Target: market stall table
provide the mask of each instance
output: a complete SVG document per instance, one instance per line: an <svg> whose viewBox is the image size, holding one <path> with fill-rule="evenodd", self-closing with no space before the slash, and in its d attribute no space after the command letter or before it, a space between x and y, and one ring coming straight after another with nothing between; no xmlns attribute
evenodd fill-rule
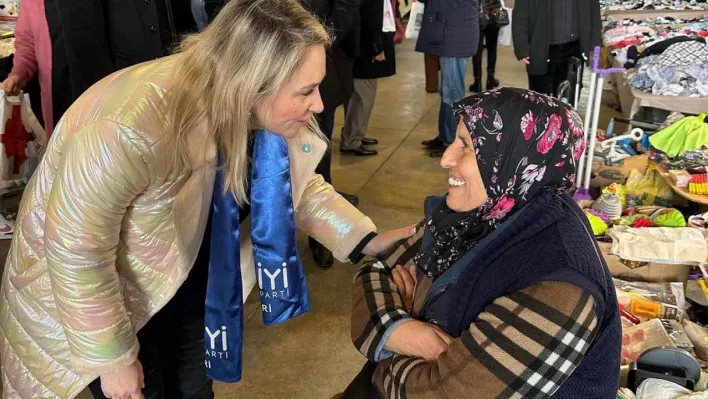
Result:
<svg viewBox="0 0 708 399"><path fill-rule="evenodd" d="M687 114L699 114L708 110L708 97L679 97L655 95L640 90L634 89L628 85L624 74L613 74L611 78L616 88L623 116L627 118L632 119L642 107L649 107ZM622 65L611 54L607 57L613 67L621 67Z"/></svg>
<svg viewBox="0 0 708 399"><path fill-rule="evenodd" d="M708 205L708 195L703 195L693 194L689 192L687 188L677 187L676 185L670 177L667 170L662 166L656 163L656 168L659 173L664 179L668 185L670 185L674 192L683 197L695 203L704 205Z"/></svg>
<svg viewBox="0 0 708 399"><path fill-rule="evenodd" d="M611 17L616 20L625 19L640 20L651 19L668 16L685 20L689 20L702 17L708 14L708 10L678 10L665 9L661 10L603 10L602 12L604 16Z"/></svg>

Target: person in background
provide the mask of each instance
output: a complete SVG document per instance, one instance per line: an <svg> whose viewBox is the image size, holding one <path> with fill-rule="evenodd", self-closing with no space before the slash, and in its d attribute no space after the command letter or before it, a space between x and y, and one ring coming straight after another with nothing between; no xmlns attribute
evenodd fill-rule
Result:
<svg viewBox="0 0 708 399"><path fill-rule="evenodd" d="M439 93L439 71L440 73L439 57L434 55L428 54L424 54L425 87L428 93Z"/></svg>
<svg viewBox="0 0 708 399"><path fill-rule="evenodd" d="M238 361L234 348L242 339L243 303L258 282L254 258L277 264L287 258L291 278L299 273L298 283L305 283L301 261L296 251L296 226L322 242L339 260L356 262L364 255L375 255L413 234L409 228L375 234L376 226L313 171L327 148L313 116L323 109L318 87L325 74L325 49L331 38L321 24L295 0L231 0L205 30L186 37L176 54L121 70L96 83L77 100L62 118L35 174L24 192L0 290L0 347L4 399L72 399L88 385L96 399L170 398L213 399L212 383L205 373L214 371L213 363L226 361L219 355L205 358L205 331L221 328L207 323L215 308L224 312L223 322L229 325L230 362ZM306 289L299 284L298 314L307 310ZM227 382L239 377L231 368L222 376ZM294 292L296 280L286 280Z"/></svg>
<svg viewBox="0 0 708 399"><path fill-rule="evenodd" d="M336 109L347 102L354 90L353 75L353 61L359 53L360 27L360 20L359 9L362 0L302 0L303 6L310 11L332 31L334 36L334 41L327 54L326 75L321 85L320 90L325 110L317 115L317 121L326 138L331 141L333 135ZM309 238L309 245L315 264L322 268L329 268L334 264L334 258L332 253L315 239ZM331 167L331 151L326 151L315 172L322 176L326 182L332 184ZM355 206L359 203L358 196L340 192L338 192Z"/></svg>
<svg viewBox="0 0 708 399"><path fill-rule="evenodd" d="M479 4L477 0L435 0L425 2L425 8L421 28L416 46L416 51L439 57L440 73L440 86L439 91L441 99L438 121L438 133L437 137L422 142L423 147L430 150L429 155L433 157L440 157L448 146L455 140L455 133L457 122L452 109L454 103L463 99L466 93L465 78L468 60L477 53L480 32L479 25Z"/></svg>
<svg viewBox="0 0 708 399"><path fill-rule="evenodd" d="M528 75L529 89L543 94L556 95L560 83L567 79L569 64L572 57L582 58L584 54L590 54L596 46L601 45L601 14L599 0L523 0L516 3L514 7L512 30L514 50L517 59L525 64Z"/></svg>
<svg viewBox="0 0 708 399"><path fill-rule="evenodd" d="M502 8L502 4L500 0L481 0L481 7L480 18L485 18L488 22L485 24L480 23L480 32L478 50L476 54L473 58L473 64L474 82L469 88L470 92L479 93L483 90L482 83L482 69L483 49L486 48L487 52L487 77L485 90L491 90L499 86L500 82L495 76L495 69L497 57L497 46L500 28L494 21L492 17L493 12Z"/></svg>
<svg viewBox="0 0 708 399"><path fill-rule="evenodd" d="M65 39L65 52L70 76L69 85L71 103L96 82L114 72L127 67L168 55L173 46L186 34L197 31L198 26L193 13L192 0L127 0L121 1L89 0L61 0L61 6L57 8L58 20ZM210 20L214 18L226 0L204 0L204 10Z"/></svg>
<svg viewBox="0 0 708 399"><path fill-rule="evenodd" d="M365 137L374 105L377 89L377 79L388 77L396 74L396 64L394 42L394 37L396 33L396 13L398 8L396 0L364 0L360 8L361 16L361 30L360 53L353 63L354 91L345 106L345 123L342 133L340 148L342 154L365 156L370 155L376 155L378 151L365 147L379 143L376 139ZM386 15L385 10L391 11L390 15ZM384 7L385 3L392 6ZM387 23L383 22L388 17Z"/></svg>
<svg viewBox="0 0 708 399"><path fill-rule="evenodd" d="M63 37L59 28L56 23L56 0L22 0L20 4L22 10L19 14L15 29L15 50L12 70L3 84L3 89L7 94L16 95L35 77L39 78L41 98L42 124L48 136L52 133L54 125L61 117L66 108L68 94L65 90L64 84L68 77L68 72L63 51Z"/></svg>
<svg viewBox="0 0 708 399"><path fill-rule="evenodd" d="M459 119L456 139L441 158L441 166L449 172L447 196L426 198L423 230L392 253L364 265L354 279L351 341L369 361L340 398L344 399L406 398L410 399L459 398L580 398L607 399L615 396L619 382L622 333L616 295L612 279L584 214L568 193L573 189L577 162L585 146L581 119L571 107L552 98L523 89L504 88L467 98L454 106Z"/></svg>

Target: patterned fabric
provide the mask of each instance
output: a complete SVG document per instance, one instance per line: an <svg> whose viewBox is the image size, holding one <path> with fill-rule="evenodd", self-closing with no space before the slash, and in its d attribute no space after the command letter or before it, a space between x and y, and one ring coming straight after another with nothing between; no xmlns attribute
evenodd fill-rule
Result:
<svg viewBox="0 0 708 399"><path fill-rule="evenodd" d="M372 261L366 263L359 271L355 277L353 296L352 338L355 346L364 356L374 361L379 360L379 356L386 337L386 332L392 325L411 318L398 291L392 279L391 268L386 263L379 261Z"/></svg>
<svg viewBox="0 0 708 399"><path fill-rule="evenodd" d="M658 63L663 66L677 66L700 65L708 62L708 45L697 41L687 41L673 44L666 49L659 57Z"/></svg>
<svg viewBox="0 0 708 399"><path fill-rule="evenodd" d="M382 261L364 266L355 279L352 330L353 342L359 351L372 361L381 361L372 381L384 398L440 398L443 391L446 397L467 397L484 398L507 397L542 398L551 396L571 374L582 360L596 333L597 321L596 310L593 298L579 287L563 282L544 282L496 299L460 337L452 342L446 351L434 362L397 355L384 360L377 359L376 352L388 327L409 318L402 304L402 299L392 281L391 270Z"/></svg>
<svg viewBox="0 0 708 399"><path fill-rule="evenodd" d="M417 265L431 277L439 276L453 263L542 190L566 192L573 186L577 161L583 152L585 144L583 137L582 120L570 106L550 97L523 89L504 88L469 97L454 105L454 111L470 132L477 156L479 170L488 194L487 204L475 210L446 217L440 216L454 214L444 205L427 222L435 242L416 258Z"/></svg>

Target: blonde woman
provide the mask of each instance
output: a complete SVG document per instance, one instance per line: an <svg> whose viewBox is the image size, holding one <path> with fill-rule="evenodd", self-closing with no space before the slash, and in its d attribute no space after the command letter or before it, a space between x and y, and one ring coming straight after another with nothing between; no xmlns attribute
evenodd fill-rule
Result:
<svg viewBox="0 0 708 399"><path fill-rule="evenodd" d="M240 380L240 343L243 301L258 281L265 323L279 323L309 310L304 275L294 241L294 224L322 242L338 259L355 261L363 254L376 254L412 233L407 228L376 235L374 225L313 172L327 146L312 123L313 115L323 109L318 87L325 73L325 49L329 42L327 31L294 0L236 0L229 2L209 27L184 41L178 54L117 72L97 83L73 104L58 125L47 152L23 197L0 291L0 343L4 398L72 398L89 384L96 398L213 398L210 376L227 382Z"/></svg>

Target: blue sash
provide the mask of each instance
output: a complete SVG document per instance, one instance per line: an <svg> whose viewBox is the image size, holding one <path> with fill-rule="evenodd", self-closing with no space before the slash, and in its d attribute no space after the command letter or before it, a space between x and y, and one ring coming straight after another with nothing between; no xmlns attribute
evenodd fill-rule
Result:
<svg viewBox="0 0 708 399"><path fill-rule="evenodd" d="M255 135L253 155L251 189L251 234L263 319L266 325L281 323L310 310L305 273L297 248L288 148L287 142L282 136L266 131L257 131ZM240 232L239 207L231 193L223 193L224 171L219 169L215 179L208 282L207 287L205 326L206 369L208 378L225 382L238 382L241 378L241 369L243 326L243 294L240 264Z"/></svg>

